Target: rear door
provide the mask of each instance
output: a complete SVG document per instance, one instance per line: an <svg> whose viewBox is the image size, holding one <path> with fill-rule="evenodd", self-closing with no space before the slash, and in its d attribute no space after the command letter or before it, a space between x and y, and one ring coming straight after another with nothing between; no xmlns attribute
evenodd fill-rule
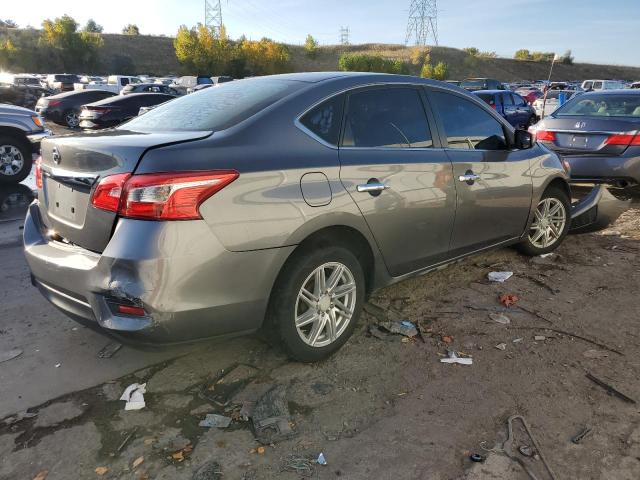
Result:
<svg viewBox="0 0 640 480"><path fill-rule="evenodd" d="M507 92L500 93L502 100L504 114L504 118L513 126L517 125L518 119L518 113L512 97L511 93Z"/></svg>
<svg viewBox="0 0 640 480"><path fill-rule="evenodd" d="M347 97L341 147L339 151L342 183L355 201L369 226L381 251L390 273L396 277L446 259L455 213L455 189L452 176L452 165L438 141L434 143L435 129L432 115L425 102L424 92L421 87L408 85L393 85L360 89L350 92Z"/></svg>
<svg viewBox="0 0 640 480"><path fill-rule="evenodd" d="M531 116L531 111L524 98L517 94L512 92L512 96L516 110L517 118L517 127L527 127Z"/></svg>
<svg viewBox="0 0 640 480"><path fill-rule="evenodd" d="M471 100L453 92L446 92L435 88L429 90L429 98L437 118L439 130L447 147L445 151L452 162L457 196L457 210L450 248L452 257L483 248L518 237L524 232L531 204L532 188L529 170L530 165L527 151L508 150L504 125L484 108Z"/></svg>

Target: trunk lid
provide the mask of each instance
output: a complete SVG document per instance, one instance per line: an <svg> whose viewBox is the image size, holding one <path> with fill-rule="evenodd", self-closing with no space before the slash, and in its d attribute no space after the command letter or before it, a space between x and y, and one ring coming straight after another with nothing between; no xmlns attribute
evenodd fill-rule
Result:
<svg viewBox="0 0 640 480"><path fill-rule="evenodd" d="M546 117L537 129L554 132L556 140L545 144L550 148L563 155L600 155L615 156L623 154L628 145L617 145L607 144L607 140L612 135L629 133L633 134L638 132L640 126L637 122L609 117L601 118L577 116L573 117Z"/></svg>
<svg viewBox="0 0 640 480"><path fill-rule="evenodd" d="M95 208L90 205L90 196L94 186L100 178L120 173L132 173L143 155L148 149L206 138L211 132L173 132L139 133L122 130L114 130L97 134L85 134L48 139L43 142L41 147L43 182L43 187L38 192L40 213L47 228L66 241L96 252L103 252L112 234L117 214Z"/></svg>

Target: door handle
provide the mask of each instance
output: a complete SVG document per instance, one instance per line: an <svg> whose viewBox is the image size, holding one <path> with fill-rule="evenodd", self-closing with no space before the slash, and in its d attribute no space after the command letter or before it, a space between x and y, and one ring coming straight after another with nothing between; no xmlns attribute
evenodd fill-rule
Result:
<svg viewBox="0 0 640 480"><path fill-rule="evenodd" d="M361 184L356 186L357 192L369 192L367 193L376 192L381 192L385 190L390 188L390 186L383 183L369 183L365 184Z"/></svg>
<svg viewBox="0 0 640 480"><path fill-rule="evenodd" d="M480 179L480 176L473 173L465 173L464 175L460 175L458 178L460 182L473 182Z"/></svg>

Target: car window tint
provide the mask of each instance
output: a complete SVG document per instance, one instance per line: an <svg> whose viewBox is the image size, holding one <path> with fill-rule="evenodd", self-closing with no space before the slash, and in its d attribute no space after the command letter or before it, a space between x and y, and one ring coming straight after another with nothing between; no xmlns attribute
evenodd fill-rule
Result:
<svg viewBox="0 0 640 480"><path fill-rule="evenodd" d="M288 95L306 86L305 83L262 77L255 77L221 84L214 88L209 88L187 95L154 109L124 126L128 130L145 131L187 131L191 130L206 131L224 130L248 118Z"/></svg>
<svg viewBox="0 0 640 480"><path fill-rule="evenodd" d="M495 106L496 104L495 100L495 96L492 94L478 93L480 94L475 94L479 97L486 103L491 106Z"/></svg>
<svg viewBox="0 0 640 480"><path fill-rule="evenodd" d="M387 88L363 91L350 94L348 104L343 145L357 147L425 148L433 146L431 134L420 95L418 90L411 88Z"/></svg>
<svg viewBox="0 0 640 480"><path fill-rule="evenodd" d="M526 104L525 100L519 95L513 94L513 96L514 102L516 106L525 106Z"/></svg>
<svg viewBox="0 0 640 480"><path fill-rule="evenodd" d="M502 99L504 107L505 106L513 106L514 104L511 94L507 93L503 94L502 95Z"/></svg>
<svg viewBox="0 0 640 480"><path fill-rule="evenodd" d="M502 125L487 112L470 101L459 96L441 92L432 92L432 97L434 101L434 105L442 121L445 131L449 148L485 150L503 150L507 148L507 144Z"/></svg>
<svg viewBox="0 0 640 480"><path fill-rule="evenodd" d="M344 95L337 95L315 107L303 116L299 122L317 136L330 144L334 145L338 144L344 104Z"/></svg>

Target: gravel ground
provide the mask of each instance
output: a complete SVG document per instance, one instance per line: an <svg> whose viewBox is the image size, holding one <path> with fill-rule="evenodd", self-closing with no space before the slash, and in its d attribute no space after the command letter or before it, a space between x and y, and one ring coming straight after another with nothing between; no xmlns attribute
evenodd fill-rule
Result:
<svg viewBox="0 0 640 480"><path fill-rule="evenodd" d="M303 365L287 361L278 349L252 337L207 344L196 351L88 389L68 394L27 410L32 418L7 417L0 425L0 479L31 479L48 470L47 479L295 479L299 478L398 479L527 479L521 463L540 479L640 479L640 412L637 405L610 394L585 376L588 372L632 398L640 401L640 329L638 325L640 282L640 204L636 203L609 229L600 233L569 237L552 257L528 259L509 248L475 257L439 272L381 290L371 299L376 315L365 313L352 339L334 357L316 365ZM243 420L239 410L244 400L255 400L272 386L281 386L294 437L265 445L257 443L251 423ZM421 336L410 339L394 334L371 335L368 330L380 322L379 316L392 319L407 319L420 326ZM127 412L119 398L126 385L146 382L145 409ZM507 435L507 420L514 415L523 415L535 440L530 439L521 423L514 421L513 448L500 452ZM198 427L207 412L232 416L233 422L225 429ZM453 365L440 362L449 348L473 359L473 365ZM485 280L490 271L513 270L514 276L501 285ZM505 293L519 296L517 305L503 312L498 298ZM587 425L592 430L579 444L570 440ZM521 445L533 449L534 459L516 452ZM486 461L475 464L468 459L471 453L482 454ZM321 451L327 460L325 467L314 463ZM496 312L509 318L508 324L496 321ZM555 476L546 473L542 458L546 459Z"/></svg>

